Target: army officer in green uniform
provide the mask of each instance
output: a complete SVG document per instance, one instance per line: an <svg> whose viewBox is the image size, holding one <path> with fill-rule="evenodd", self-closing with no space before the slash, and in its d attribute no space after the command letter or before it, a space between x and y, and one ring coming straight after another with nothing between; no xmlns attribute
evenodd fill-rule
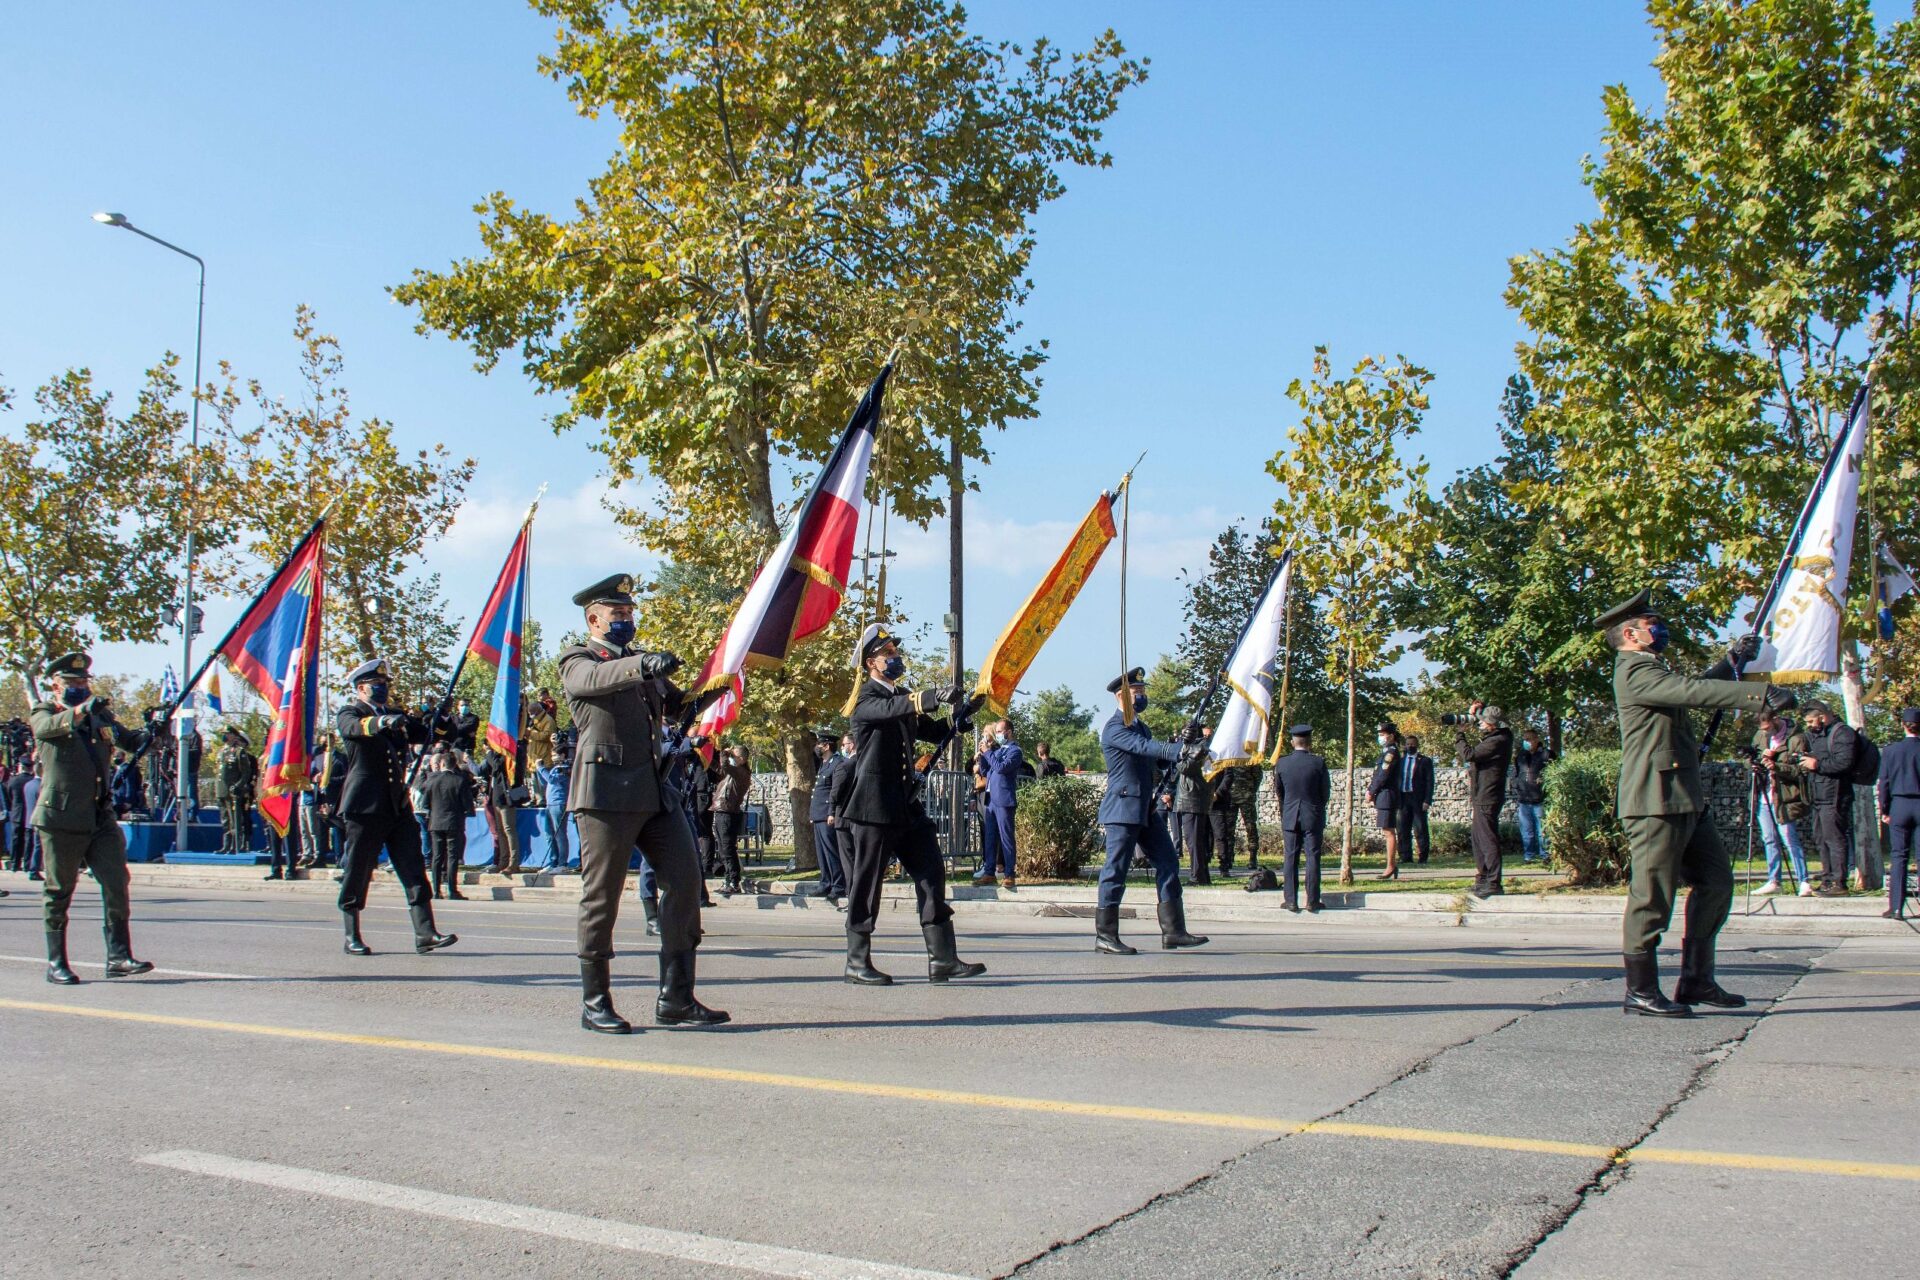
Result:
<svg viewBox="0 0 1920 1280"><path fill-rule="evenodd" d="M146 744L148 733L123 727L112 716L107 699L92 693L89 656L72 652L56 659L48 668L52 697L31 707L30 720L43 770L42 786L31 820L39 835L44 860L44 916L48 955L47 982L68 986L79 981L67 962L65 939L70 901L83 867L93 873L102 895L108 978L148 973L154 966L131 957L129 884L125 839L113 810L110 792L112 755L116 745L132 753Z"/></svg>
<svg viewBox="0 0 1920 1280"><path fill-rule="evenodd" d="M1793 694L1781 688L1740 682L1735 671L1759 652L1758 636L1738 639L1725 657L1697 679L1677 675L1660 655L1668 645L1668 629L1644 590L1597 620L1616 656L1614 688L1622 738L1622 760L1617 811L1626 835L1630 860L1630 883L1623 928L1623 957L1626 974L1625 1012L1654 1016L1686 1017L1696 1003L1736 1009L1747 1001L1721 988L1714 979L1715 937L1729 915L1733 894L1732 863L1709 814L1699 766L1701 751L1686 713L1691 709L1784 710L1795 704ZM1671 1002L1659 986L1656 953L1663 932L1670 926L1678 886L1684 882L1690 889L1684 916L1682 973Z"/></svg>

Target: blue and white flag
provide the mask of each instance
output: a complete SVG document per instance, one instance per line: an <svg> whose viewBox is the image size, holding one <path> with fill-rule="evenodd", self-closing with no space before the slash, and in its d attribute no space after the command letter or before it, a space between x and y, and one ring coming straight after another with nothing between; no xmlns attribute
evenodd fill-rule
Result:
<svg viewBox="0 0 1920 1280"><path fill-rule="evenodd" d="M169 663L164 669L162 679L160 683L160 695L163 702L170 704L179 698L179 688L178 677Z"/></svg>
<svg viewBox="0 0 1920 1280"><path fill-rule="evenodd" d="M1877 612L1879 633L1883 640L1891 640L1894 635L1894 623L1891 607L1902 598L1916 591L1916 583L1910 571L1896 558L1888 545L1882 543L1878 549L1879 562Z"/></svg>

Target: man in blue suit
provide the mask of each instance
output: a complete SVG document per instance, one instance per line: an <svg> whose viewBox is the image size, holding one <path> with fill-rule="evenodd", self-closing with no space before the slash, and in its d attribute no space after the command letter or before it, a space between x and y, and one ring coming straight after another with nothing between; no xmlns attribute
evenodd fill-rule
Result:
<svg viewBox="0 0 1920 1280"><path fill-rule="evenodd" d="M1118 919L1128 865L1137 848L1153 866L1158 890L1158 913L1163 949L1198 947L1209 939L1187 932L1178 863L1165 829L1154 816L1157 775L1161 766L1177 763L1184 753L1181 744L1156 742L1138 714L1147 708L1145 669L1136 667L1107 685L1121 705L1101 730L1100 740L1107 767L1107 786L1097 815L1105 831L1107 855L1099 880L1096 916L1095 950L1104 954L1129 955L1138 953L1119 939ZM1188 750L1200 749L1190 741L1196 734L1182 731Z"/></svg>
<svg viewBox="0 0 1920 1280"><path fill-rule="evenodd" d="M988 744L983 752L987 783L982 823L994 826L1000 864L1005 869L999 885L1010 891L1015 890L1016 864L1015 814L1017 805L1016 788L1024 761L1023 749L1013 740L1010 722L1003 719L988 727Z"/></svg>

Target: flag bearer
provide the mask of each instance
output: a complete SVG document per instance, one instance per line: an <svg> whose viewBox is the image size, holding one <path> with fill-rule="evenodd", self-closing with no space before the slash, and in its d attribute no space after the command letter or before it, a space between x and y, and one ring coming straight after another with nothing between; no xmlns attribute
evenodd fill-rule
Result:
<svg viewBox="0 0 1920 1280"><path fill-rule="evenodd" d="M89 655L75 652L56 658L47 669L52 698L32 705L29 715L43 777L29 821L37 829L44 865L44 921L48 958L46 981L64 986L78 983L66 957L65 938L70 901L83 867L94 875L102 897L108 978L148 973L154 966L131 957L129 884L125 840L109 795L111 757L115 745L132 752L147 743L148 732L123 728L112 715L108 698L92 693Z"/></svg>
<svg viewBox="0 0 1920 1280"><path fill-rule="evenodd" d="M1734 669L1759 653L1759 637L1744 636L1700 680L1679 676L1660 655L1670 640L1667 626L1644 590L1596 620L1616 656L1614 686L1623 746L1617 810L1629 844L1630 882L1623 924L1623 960L1626 973L1625 1012L1650 1016L1686 1017L1695 1003L1738 1009L1746 999L1721 988L1714 979L1715 937L1729 915L1733 892L1732 863L1709 814L1700 772L1700 750L1686 712L1694 708L1790 710L1796 700L1789 690L1738 681ZM1672 1002L1659 989L1656 952L1662 934L1669 927L1679 884L1691 886L1685 910L1682 973Z"/></svg>
<svg viewBox="0 0 1920 1280"><path fill-rule="evenodd" d="M853 655L855 670L863 673L849 710L851 732L856 745L851 783L843 815L837 821L848 878L846 981L864 985L890 985L892 978L871 964L871 938L878 912L882 879L888 862L896 857L915 884L920 919L929 957L929 979L937 983L984 974L986 965L960 961L945 890L945 871L935 827L920 798L914 746L916 740L937 741L948 737L947 726L929 715L943 702L954 702L959 695L930 689L909 692L901 683L908 668L893 635L878 623L864 629ZM956 707L955 734L967 731L963 713Z"/></svg>
<svg viewBox="0 0 1920 1280"><path fill-rule="evenodd" d="M1192 761L1193 753L1205 750L1195 742L1202 730L1182 735L1188 744L1157 742L1139 715L1147 706L1144 669L1136 667L1107 685L1121 703L1099 735L1109 778L1097 815L1104 829L1108 856L1100 873L1096 911L1095 950L1104 954L1131 955L1138 952L1119 938L1118 921L1127 870L1136 849L1148 859L1155 873L1163 950L1202 946L1210 939L1187 932L1178 861L1164 826L1155 819L1156 776L1161 766Z"/></svg>
<svg viewBox="0 0 1920 1280"><path fill-rule="evenodd" d="M628 1035L634 1028L614 1010L610 994L610 969L618 910L632 853L637 846L659 881L660 983L654 1018L659 1025L711 1026L729 1022L729 1014L707 1008L694 997L696 949L700 940L700 868L680 795L663 773L660 725L681 709L684 695L666 679L680 664L674 655L629 649L636 633L631 577L615 574L573 595L573 603L583 608L588 639L559 653L558 668L577 734L568 801L580 836L582 889L577 934L583 993L581 1025L589 1031Z"/></svg>
<svg viewBox="0 0 1920 1280"><path fill-rule="evenodd" d="M384 851L404 890L413 927L416 952L423 954L455 944L457 936L436 931L420 837L407 784L413 746L427 742L430 730L424 721L389 703L390 681L386 660L377 658L355 669L347 678L356 695L339 710L335 724L341 743L343 780L337 809L345 831L342 880L338 901L345 928L344 951L360 957L373 954L360 937L359 922L372 876Z"/></svg>

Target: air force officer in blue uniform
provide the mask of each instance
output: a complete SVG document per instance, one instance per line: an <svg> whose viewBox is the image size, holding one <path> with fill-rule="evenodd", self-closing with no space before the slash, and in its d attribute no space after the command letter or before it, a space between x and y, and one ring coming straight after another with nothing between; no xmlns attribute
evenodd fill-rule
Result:
<svg viewBox="0 0 1920 1280"><path fill-rule="evenodd" d="M1882 915L1899 920L1904 912L1908 867L1920 829L1920 708L1908 707L1901 712L1905 736L1884 748L1877 785L1880 812L1890 838L1890 854L1888 879L1889 907Z"/></svg>
<svg viewBox="0 0 1920 1280"><path fill-rule="evenodd" d="M1159 768L1180 761L1182 745L1156 741L1138 714L1147 707L1144 669L1136 667L1107 686L1121 704L1101 730L1100 738L1107 769L1107 785L1098 813L1105 832L1107 855L1098 882L1095 949L1103 954L1136 955L1118 936L1119 907L1124 893L1126 871L1137 847L1153 866L1158 890L1158 913L1163 950L1201 946L1208 938L1187 933L1178 863L1164 826L1153 819Z"/></svg>

